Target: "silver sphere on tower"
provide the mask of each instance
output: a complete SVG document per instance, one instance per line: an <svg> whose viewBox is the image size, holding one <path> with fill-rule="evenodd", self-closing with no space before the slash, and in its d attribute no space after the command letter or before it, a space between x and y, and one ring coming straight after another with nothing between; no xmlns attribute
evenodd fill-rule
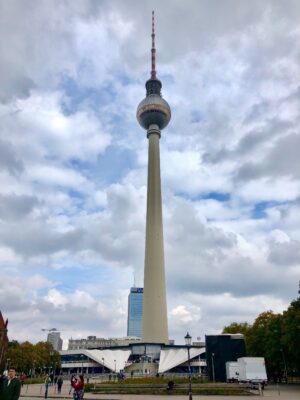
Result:
<svg viewBox="0 0 300 400"><path fill-rule="evenodd" d="M147 130L149 126L153 124L157 125L161 130L165 128L168 124L171 118L171 111L169 105L161 96L161 82L157 79L149 79L146 83L146 87L147 93L146 97L142 100L138 106L137 111L137 117L138 121L143 128Z"/></svg>

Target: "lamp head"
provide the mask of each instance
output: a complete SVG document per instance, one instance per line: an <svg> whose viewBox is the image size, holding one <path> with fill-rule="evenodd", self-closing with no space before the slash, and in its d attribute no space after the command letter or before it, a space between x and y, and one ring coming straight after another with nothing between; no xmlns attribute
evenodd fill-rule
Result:
<svg viewBox="0 0 300 400"><path fill-rule="evenodd" d="M184 337L186 345L189 346L191 345L192 339L192 338L188 332L187 333L185 337Z"/></svg>

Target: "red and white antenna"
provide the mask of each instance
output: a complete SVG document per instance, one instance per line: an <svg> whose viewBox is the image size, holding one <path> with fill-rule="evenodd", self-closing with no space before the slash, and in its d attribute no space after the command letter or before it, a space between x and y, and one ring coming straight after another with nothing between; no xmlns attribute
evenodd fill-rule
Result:
<svg viewBox="0 0 300 400"><path fill-rule="evenodd" d="M154 11L152 11L152 39L151 58L151 65L152 63L151 70L151 79L156 79L156 58L155 39L155 24L154 15Z"/></svg>

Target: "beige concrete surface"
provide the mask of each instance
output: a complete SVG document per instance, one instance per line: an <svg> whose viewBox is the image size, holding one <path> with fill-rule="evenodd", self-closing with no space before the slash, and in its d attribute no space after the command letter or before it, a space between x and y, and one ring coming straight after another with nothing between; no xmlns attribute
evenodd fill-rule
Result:
<svg viewBox="0 0 300 400"><path fill-rule="evenodd" d="M300 385L279 385L279 387L273 386L268 386L264 392L264 396L263 397L269 400L300 400ZM164 396L142 395L129 395L107 394L108 395L100 394L94 394L86 393L84 397L85 400L144 400L165 400L171 397L175 400L181 400L188 399L188 396L176 396L168 395ZM44 385L25 385L22 389L21 396L21 400L30 400L44 397ZM73 397L69 393L70 386L66 383L64 383L61 395L56 394L54 387L49 387L48 394L48 398L61 399L68 399ZM193 400L220 400L225 399L244 400L250 397L246 396L209 396L193 395ZM257 391L253 393L253 397L259 397Z"/></svg>
<svg viewBox="0 0 300 400"><path fill-rule="evenodd" d="M146 224L145 258L144 271L143 315L143 321L142 334L143 342L150 343L168 343L168 327L165 278L164 251L162 208L160 166L160 156L159 143L160 131L157 125L150 125L147 133L149 138L148 159L147 207Z"/></svg>

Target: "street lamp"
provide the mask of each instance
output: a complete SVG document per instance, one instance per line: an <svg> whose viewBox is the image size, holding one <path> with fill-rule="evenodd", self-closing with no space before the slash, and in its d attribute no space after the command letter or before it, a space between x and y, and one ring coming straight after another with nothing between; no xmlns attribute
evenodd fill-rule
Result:
<svg viewBox="0 0 300 400"><path fill-rule="evenodd" d="M213 352L211 357L212 363L212 368L213 382L215 382L215 371L214 362L214 358L215 354Z"/></svg>
<svg viewBox="0 0 300 400"><path fill-rule="evenodd" d="M102 357L102 363L103 367L102 370L102 374L104 374L104 357Z"/></svg>
<svg viewBox="0 0 300 400"><path fill-rule="evenodd" d="M52 350L49 352L50 359L49 372L49 376L50 374L51 368L52 370L52 374L53 372L53 363L52 365L53 361L53 357L54 353ZM53 384L53 382L51 379L51 384Z"/></svg>
<svg viewBox="0 0 300 400"><path fill-rule="evenodd" d="M83 376L83 363L84 355L82 354L80 355L81 361L81 373Z"/></svg>
<svg viewBox="0 0 300 400"><path fill-rule="evenodd" d="M199 354L199 377L201 377L201 357Z"/></svg>
<svg viewBox="0 0 300 400"><path fill-rule="evenodd" d="M10 362L10 358L7 358L6 361L6 370L8 371L9 370Z"/></svg>
<svg viewBox="0 0 300 400"><path fill-rule="evenodd" d="M32 378L35 374L35 366L36 360L33 360L33 364L31 370L31 384L32 382Z"/></svg>
<svg viewBox="0 0 300 400"><path fill-rule="evenodd" d="M280 349L280 351L282 354L283 361L284 365L284 370L285 380L287 384L288 382L287 368L286 364L285 355L283 349Z"/></svg>
<svg viewBox="0 0 300 400"><path fill-rule="evenodd" d="M114 360L115 372L116 374L116 360Z"/></svg>
<svg viewBox="0 0 300 400"><path fill-rule="evenodd" d="M186 347L187 345L188 355L188 360L189 378L189 400L192 400L192 394L191 377L191 373L190 356L190 348L192 340L192 338L189 334L188 331L185 337L184 336Z"/></svg>

